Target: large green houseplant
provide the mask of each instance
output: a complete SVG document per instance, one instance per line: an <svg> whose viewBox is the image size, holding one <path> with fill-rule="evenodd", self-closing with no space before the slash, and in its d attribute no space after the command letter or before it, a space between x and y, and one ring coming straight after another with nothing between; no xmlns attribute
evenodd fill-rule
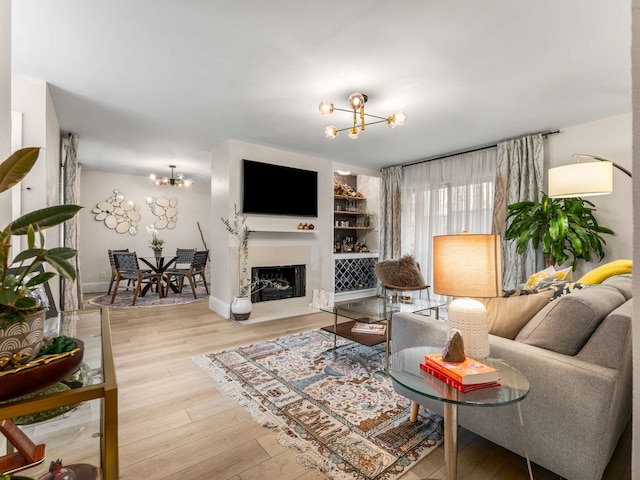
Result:
<svg viewBox="0 0 640 480"><path fill-rule="evenodd" d="M5 329L16 323L24 322L25 318L44 309L32 295L33 290L56 276L54 272L44 272L34 275L34 271L45 263L51 266L57 273L70 280L74 280L76 275L75 269L68 260L76 255L76 250L64 247L45 249L43 230L60 224L73 217L82 207L75 205L58 205L45 208L28 213L11 222L0 231L0 330ZM39 148L25 148L17 151L0 164L0 192L4 192L20 182L30 171L38 158ZM27 249L20 252L13 252L14 258L10 259L12 236L27 235Z"/></svg>
<svg viewBox="0 0 640 480"><path fill-rule="evenodd" d="M589 262L594 254L601 260L604 256L603 245L607 244L601 234L614 234L611 229L599 225L594 215L595 209L594 204L581 198L568 198L560 199L550 198L544 192L541 202L525 201L508 205L507 226L504 239L517 241L517 254L523 254L530 241L535 250L541 245L547 267L556 264L560 265L571 259L572 270L576 269L578 258Z"/></svg>

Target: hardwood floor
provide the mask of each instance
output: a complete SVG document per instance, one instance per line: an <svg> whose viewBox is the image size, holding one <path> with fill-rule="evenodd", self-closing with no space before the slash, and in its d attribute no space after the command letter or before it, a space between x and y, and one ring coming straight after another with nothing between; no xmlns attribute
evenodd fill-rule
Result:
<svg viewBox="0 0 640 480"><path fill-rule="evenodd" d="M209 311L207 301L183 305L162 307L110 310L114 351L119 391L120 478L124 480L166 480L179 478L199 480L264 480L323 479L322 474L307 469L296 462L296 452L279 446L274 433L258 425L236 401L225 394L211 378L193 362L190 357L320 327L332 322L331 316L324 313L243 326ZM459 480L524 480L529 478L524 459L461 428L459 435ZM426 478L445 479L444 452L442 445L407 473L402 479L417 480ZM628 429L603 480L630 480L630 429ZM558 476L534 465L534 478L541 480L560 480Z"/></svg>

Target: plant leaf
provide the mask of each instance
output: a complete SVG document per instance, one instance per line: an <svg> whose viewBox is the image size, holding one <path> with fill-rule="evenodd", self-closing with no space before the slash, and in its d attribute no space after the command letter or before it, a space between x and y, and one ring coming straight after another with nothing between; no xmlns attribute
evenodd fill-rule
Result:
<svg viewBox="0 0 640 480"><path fill-rule="evenodd" d="M26 235L29 225L37 224L39 231L59 224L72 218L82 207L75 205L58 205L41 209L24 215L11 223L10 227L12 235Z"/></svg>
<svg viewBox="0 0 640 480"><path fill-rule="evenodd" d="M32 147L17 150L0 165L0 192L4 192L21 181L29 172L37 160L40 148Z"/></svg>

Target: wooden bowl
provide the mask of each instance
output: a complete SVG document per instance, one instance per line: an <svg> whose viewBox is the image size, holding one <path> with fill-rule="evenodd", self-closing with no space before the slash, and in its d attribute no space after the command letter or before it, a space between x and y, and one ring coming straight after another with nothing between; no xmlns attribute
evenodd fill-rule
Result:
<svg viewBox="0 0 640 480"><path fill-rule="evenodd" d="M31 367L25 367L19 368L14 371L6 372L0 377L0 401L5 401L40 390L65 378L79 368L82 362L84 351L84 344L80 339L75 339L78 348L69 355L54 359L46 363L37 364ZM32 363L38 361L37 357Z"/></svg>

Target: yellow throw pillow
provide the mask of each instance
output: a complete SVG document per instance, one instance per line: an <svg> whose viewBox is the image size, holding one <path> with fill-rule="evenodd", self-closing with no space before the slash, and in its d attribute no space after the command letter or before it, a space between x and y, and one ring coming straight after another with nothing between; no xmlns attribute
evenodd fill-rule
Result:
<svg viewBox="0 0 640 480"><path fill-rule="evenodd" d="M608 278L615 275L632 273L632 260L626 259L621 259L610 262L594 269L582 276L579 280L580 283L595 284L599 284Z"/></svg>
<svg viewBox="0 0 640 480"><path fill-rule="evenodd" d="M567 267L567 268L556 271L554 267L550 266L545 269L535 273L530 276L525 284L524 289L532 289L542 280L552 276L560 280L572 281L572 271L571 267Z"/></svg>
<svg viewBox="0 0 640 480"><path fill-rule="evenodd" d="M548 304L552 295L552 291L546 291L527 295L519 295L510 297L476 298L484 304L487 310L487 322L488 332L492 334L513 340L534 315L540 311L544 306Z"/></svg>

